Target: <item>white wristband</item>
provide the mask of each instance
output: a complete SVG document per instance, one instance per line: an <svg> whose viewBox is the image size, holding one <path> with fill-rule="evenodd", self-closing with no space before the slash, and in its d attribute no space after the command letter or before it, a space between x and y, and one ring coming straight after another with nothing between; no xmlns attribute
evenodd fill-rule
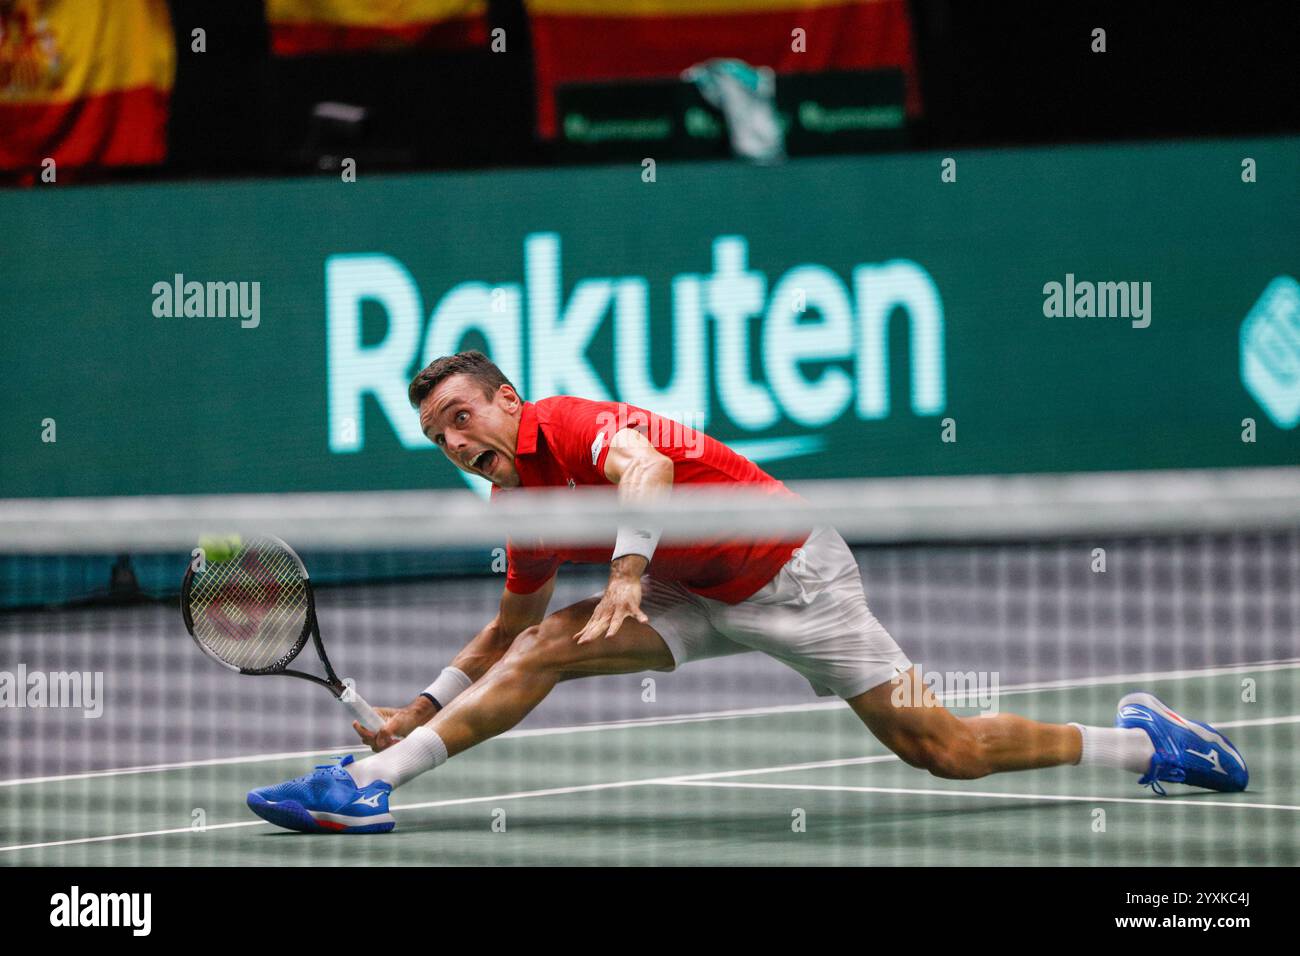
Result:
<svg viewBox="0 0 1300 956"><path fill-rule="evenodd" d="M464 672L455 667L447 666L438 677L423 693L433 698L439 708L444 708L459 694L471 686L472 681Z"/></svg>
<svg viewBox="0 0 1300 956"><path fill-rule="evenodd" d="M624 527L620 527L618 531L616 541L611 560L615 560L625 555L634 554L642 556L649 562L657 546L662 532L657 530Z"/></svg>

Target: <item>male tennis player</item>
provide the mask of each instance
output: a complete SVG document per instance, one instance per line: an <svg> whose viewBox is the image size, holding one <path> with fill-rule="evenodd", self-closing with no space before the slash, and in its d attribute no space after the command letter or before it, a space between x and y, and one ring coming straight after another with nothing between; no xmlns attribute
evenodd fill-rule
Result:
<svg viewBox="0 0 1300 956"><path fill-rule="evenodd" d="M673 669L696 659L759 650L787 664L810 680L819 695L839 695L878 739L905 762L940 777L971 780L988 774L1069 764L1107 766L1141 775L1139 782L1163 794L1162 781L1238 792L1247 786L1247 765L1232 744L1210 726L1183 718L1149 693L1132 693L1120 700L1115 728L1040 723L1010 714L960 718L938 704L901 649L868 608L856 560L840 535L828 526L783 540L707 541L661 546L656 528L620 529L612 547L577 549L507 543L508 570L498 613L410 705L382 711L388 722L377 734L353 725L376 754L356 763L350 756L296 780L250 792L247 803L260 816L285 828L311 832L383 832L395 826L387 802L391 791L466 749L516 726L561 680L590 675ZM793 495L781 483L721 443L689 428L626 405L559 396L526 403L498 368L482 353L470 351L437 359L413 379L409 392L425 433L459 469L491 480L494 498L516 488L614 484L622 501L668 508L672 486L701 483L758 485L776 496ZM603 593L547 615L558 567L566 561L609 563L609 579Z"/></svg>

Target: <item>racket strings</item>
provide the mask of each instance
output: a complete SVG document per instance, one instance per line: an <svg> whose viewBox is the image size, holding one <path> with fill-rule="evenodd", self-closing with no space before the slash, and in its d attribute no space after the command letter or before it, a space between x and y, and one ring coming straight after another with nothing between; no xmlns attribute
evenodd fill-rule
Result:
<svg viewBox="0 0 1300 956"><path fill-rule="evenodd" d="M304 637L308 610L308 589L302 567L293 555L274 543L257 540L240 547L228 561L208 562L204 571L194 574L188 600L196 637L215 655L232 666L257 671L285 663L297 653Z"/></svg>
<svg viewBox="0 0 1300 956"><path fill-rule="evenodd" d="M204 618L209 626L202 638L222 658L240 667L258 669L271 666L294 650L302 633L306 612L306 601L260 576L256 581L234 576L217 590Z"/></svg>

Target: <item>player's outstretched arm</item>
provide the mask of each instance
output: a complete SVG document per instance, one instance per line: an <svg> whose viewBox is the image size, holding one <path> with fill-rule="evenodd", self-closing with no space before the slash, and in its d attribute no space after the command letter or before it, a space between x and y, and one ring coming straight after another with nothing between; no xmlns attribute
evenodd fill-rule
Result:
<svg viewBox="0 0 1300 956"><path fill-rule="evenodd" d="M516 637L524 630L542 622L555 587L555 576L531 594L519 594L504 588L497 615L461 650L451 664L473 682L479 680L507 651ZM422 693L404 708L375 708L386 720L384 727L377 733L371 733L357 723L352 724L363 741L375 751L383 750L418 727L428 722L441 708ZM439 702L444 706L450 702L449 698Z"/></svg>

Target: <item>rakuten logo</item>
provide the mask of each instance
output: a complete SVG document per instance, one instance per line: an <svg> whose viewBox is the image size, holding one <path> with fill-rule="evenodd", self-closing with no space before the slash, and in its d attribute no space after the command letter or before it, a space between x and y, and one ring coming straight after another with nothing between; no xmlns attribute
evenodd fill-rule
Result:
<svg viewBox="0 0 1300 956"><path fill-rule="evenodd" d="M890 415L888 318L898 309L908 317L911 413L938 416L945 407L944 315L937 287L924 267L906 258L855 266L848 282L826 266L802 263L787 270L770 284L767 276L748 267L748 241L742 236L719 236L712 244L712 272L677 274L671 281L671 375L662 386L652 378L648 279L639 275L581 278L564 299L560 236L539 232L524 237L522 283L463 281L448 289L425 320L419 287L404 264L385 253L332 255L325 262L330 449L340 454L364 449L363 396L372 395L405 448L431 448L407 402L406 389L411 368L457 350L470 331L484 337L489 354L528 399L569 393L596 400L622 401L666 415L696 409L692 427L709 427L710 394L716 392L722 415L743 432L764 433L785 425L790 435L732 445L757 461L816 452L825 445L816 431L849 413L864 421ZM387 312L388 330L381 342L362 344L362 302L377 302ZM601 378L586 353L604 322L612 322L614 353ZM750 341L755 317L761 318L756 343ZM755 343L762 369L750 365ZM804 371L813 362L820 366L815 375Z"/></svg>

